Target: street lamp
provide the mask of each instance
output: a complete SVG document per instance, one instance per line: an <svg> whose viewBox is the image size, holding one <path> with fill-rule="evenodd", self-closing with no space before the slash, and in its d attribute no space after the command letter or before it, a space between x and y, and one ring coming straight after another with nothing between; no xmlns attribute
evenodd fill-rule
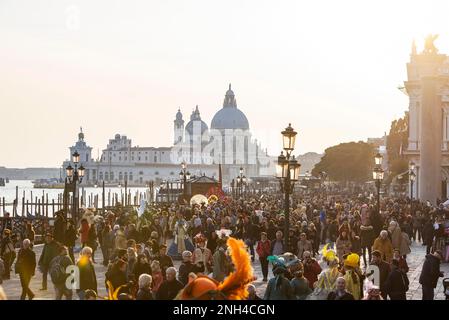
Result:
<svg viewBox="0 0 449 320"><path fill-rule="evenodd" d="M409 171L410 189L410 197L412 201L413 199L413 192L414 182L416 179L416 175L414 171L415 169L415 164L413 161L409 163Z"/></svg>
<svg viewBox="0 0 449 320"><path fill-rule="evenodd" d="M237 196L240 197L243 195L243 186L246 185L247 182L247 178L243 175L244 171L243 167L240 167L239 171L239 175L236 177L237 189Z"/></svg>
<svg viewBox="0 0 449 320"><path fill-rule="evenodd" d="M182 162L181 165L181 170L179 175L181 180L183 181L183 198L186 199L187 197L187 190L186 185L187 187L187 181L190 180L190 172L187 171L187 164L184 162Z"/></svg>
<svg viewBox="0 0 449 320"><path fill-rule="evenodd" d="M374 158L375 162L376 167L377 166L381 166L383 161L383 156L379 153L377 153Z"/></svg>
<svg viewBox="0 0 449 320"><path fill-rule="evenodd" d="M288 250L289 246L288 244L289 240L290 218L290 194L292 194L294 189L294 184L299 178L300 168L301 166L295 158L291 154L294 149L297 132L289 125L285 130L281 132L283 141L283 150L286 152L281 152L278 158L278 162L276 168L276 175L280 182L281 190L284 194L284 212L285 216L284 235L284 243L285 245L284 250Z"/></svg>
<svg viewBox="0 0 449 320"><path fill-rule="evenodd" d="M376 166L373 171L373 179L375 182L377 190L377 213L380 214L380 190L382 181L384 177L384 171L380 166Z"/></svg>
<svg viewBox="0 0 449 320"><path fill-rule="evenodd" d="M85 169L82 164L78 169L78 165L80 161L80 155L76 150L72 155L72 161L74 165L74 169L70 164L66 167L66 176L64 192L65 202L66 204L67 202L68 193L71 191L73 192L72 215L76 222L78 215L78 191L77 182L81 183L84 177L85 173ZM64 210L66 213L68 211Z"/></svg>

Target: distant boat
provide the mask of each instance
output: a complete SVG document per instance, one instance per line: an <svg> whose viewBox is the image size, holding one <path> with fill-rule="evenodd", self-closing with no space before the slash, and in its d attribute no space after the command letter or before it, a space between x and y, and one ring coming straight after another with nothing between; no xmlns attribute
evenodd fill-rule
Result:
<svg viewBox="0 0 449 320"><path fill-rule="evenodd" d="M51 179L39 179L32 181L33 185L34 188L38 188L53 189L63 189L64 187L64 183L61 183L59 179L53 178Z"/></svg>
<svg viewBox="0 0 449 320"><path fill-rule="evenodd" d="M4 178L0 178L0 187L4 187L5 185L5 179Z"/></svg>

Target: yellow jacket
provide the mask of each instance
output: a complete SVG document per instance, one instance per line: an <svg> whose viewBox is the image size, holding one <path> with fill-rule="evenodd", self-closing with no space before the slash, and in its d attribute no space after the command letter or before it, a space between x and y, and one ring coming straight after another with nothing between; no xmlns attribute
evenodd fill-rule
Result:
<svg viewBox="0 0 449 320"><path fill-rule="evenodd" d="M382 257L386 262L391 263L391 262L393 255L393 247L391 242L389 238L385 239L385 240L379 237L374 241L374 243L372 249L375 250L379 251L382 255Z"/></svg>

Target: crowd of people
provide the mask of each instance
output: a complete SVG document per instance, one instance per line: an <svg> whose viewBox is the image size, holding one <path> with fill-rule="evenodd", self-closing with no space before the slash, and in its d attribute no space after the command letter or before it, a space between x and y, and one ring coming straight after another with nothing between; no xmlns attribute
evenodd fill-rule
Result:
<svg viewBox="0 0 449 320"><path fill-rule="evenodd" d="M438 280L443 275L440 271L440 263L448 260L449 211L442 206L436 207L406 198L383 198L378 211L374 196L366 191L355 193L342 189L332 193L322 192L293 198L291 204L288 237L284 236L286 222L281 195L261 193L238 199L227 197L210 199L208 204L187 205L178 203L166 205L149 204L144 214L118 206L102 215L92 210L85 210L78 224L64 218L62 213L58 214L52 228L45 234L45 242L41 255L37 258L33 250L35 236L30 223L18 238L24 239L16 242L12 239L11 226L3 225L0 247L0 281L8 281L12 269L19 275L22 288L22 299L36 296L28 287L37 267L42 274L42 290L47 290L48 274L55 289L55 299L72 299L72 291L65 284L68 275L63 271L73 264L79 268L80 280L76 293L79 299L129 299L147 300L156 299L169 300L176 299L182 289L198 276L207 275L221 282L234 270L226 244L227 237L242 239L246 245L253 264L260 264L263 282L267 282L264 297L258 297L253 283L248 286L248 299L289 300L319 299L340 300L382 299L405 300L409 285L407 256L411 253L411 241L425 245L427 252L420 279L424 299L433 299ZM108 297L98 297L98 285L95 264L103 264L106 268L104 285L108 293ZM379 269L379 283L373 283L373 265ZM102 261L94 261L95 253L101 250ZM175 267L175 260L181 260L179 267ZM16 246L21 248L16 255Z"/></svg>

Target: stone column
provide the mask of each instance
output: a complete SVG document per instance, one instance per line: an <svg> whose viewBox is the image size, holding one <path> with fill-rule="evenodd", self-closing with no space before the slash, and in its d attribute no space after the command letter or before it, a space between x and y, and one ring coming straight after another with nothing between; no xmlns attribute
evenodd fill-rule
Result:
<svg viewBox="0 0 449 320"><path fill-rule="evenodd" d="M421 130L420 134L421 138L420 161L419 198L423 201L429 201L435 205L437 198L441 197L441 157L442 135L442 116L441 99L437 91L438 79L435 77L427 76L422 78L422 90L421 117Z"/></svg>

